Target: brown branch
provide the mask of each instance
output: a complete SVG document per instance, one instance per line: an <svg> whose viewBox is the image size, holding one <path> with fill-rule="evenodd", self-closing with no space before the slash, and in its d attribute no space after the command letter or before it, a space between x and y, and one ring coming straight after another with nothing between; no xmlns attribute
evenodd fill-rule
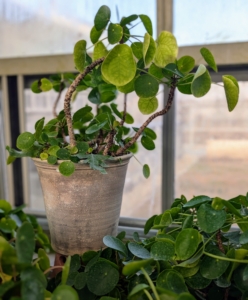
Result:
<svg viewBox="0 0 248 300"><path fill-rule="evenodd" d="M221 233L219 229L216 235L218 246L220 251L224 253L225 255L225 251L222 243L221 237Z"/></svg>
<svg viewBox="0 0 248 300"><path fill-rule="evenodd" d="M58 115L56 112L56 109L62 93L64 84L63 81L61 81L60 86L60 88L56 99L53 106L53 114L56 119Z"/></svg>
<svg viewBox="0 0 248 300"><path fill-rule="evenodd" d="M104 149L103 154L104 155L106 156L107 154L108 156L109 150L113 144L114 137L116 132L113 128L108 134L107 137L107 141L106 141L107 143Z"/></svg>
<svg viewBox="0 0 248 300"><path fill-rule="evenodd" d="M229 294L229 290L231 289L229 288L230 287L226 288L224 298L224 300L228 300Z"/></svg>
<svg viewBox="0 0 248 300"><path fill-rule="evenodd" d="M176 78L172 78L172 82L168 98L165 108L160 111L155 113L148 118L139 129L134 136L125 146L120 148L116 151L116 156L121 155L130 147L135 143L140 136L144 130L149 124L149 123L153 121L156 117L161 116L167 113L171 107L173 102L174 94L176 86Z"/></svg>
<svg viewBox="0 0 248 300"><path fill-rule="evenodd" d="M125 121L127 110L127 94L124 94L124 107L122 119L120 123L120 126L124 126L123 125Z"/></svg>
<svg viewBox="0 0 248 300"><path fill-rule="evenodd" d="M86 68L84 72L79 74L72 83L69 88L66 94L64 102L64 110L67 123L70 141L70 146L72 147L76 145L76 142L72 124L71 112L70 107L71 98L73 93L76 89L77 87L80 83L83 78L89 73L98 65L99 65L103 62L105 58L103 57L93 62L88 66Z"/></svg>

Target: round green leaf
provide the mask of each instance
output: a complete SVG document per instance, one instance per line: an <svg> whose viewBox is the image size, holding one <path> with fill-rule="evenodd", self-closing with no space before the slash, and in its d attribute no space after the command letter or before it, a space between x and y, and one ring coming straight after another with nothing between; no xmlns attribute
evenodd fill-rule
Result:
<svg viewBox="0 0 248 300"><path fill-rule="evenodd" d="M211 233L221 228L224 224L226 220L226 212L223 210L216 210L211 207L211 205L207 204L202 204L199 208L197 212L197 216L198 222L199 225L202 230L208 233Z"/></svg>
<svg viewBox="0 0 248 300"><path fill-rule="evenodd" d="M148 250L141 245L134 242L130 242L129 244L128 242L128 247L131 253L137 257L145 259L149 259L151 256Z"/></svg>
<svg viewBox="0 0 248 300"><path fill-rule="evenodd" d="M146 127L143 132L144 134L154 140L156 140L157 136L155 132L151 129L147 127Z"/></svg>
<svg viewBox="0 0 248 300"><path fill-rule="evenodd" d="M75 122L79 121L86 115L90 112L92 111L92 107L88 106L86 106L76 111L73 116L73 122Z"/></svg>
<svg viewBox="0 0 248 300"><path fill-rule="evenodd" d="M74 272L70 272L67 279L66 284L66 285L71 286L73 286L75 282L75 279L79 273L76 271L72 271Z"/></svg>
<svg viewBox="0 0 248 300"><path fill-rule="evenodd" d="M152 36L153 34L152 22L151 22L150 18L146 15L140 14L142 15L139 15L140 18L147 32Z"/></svg>
<svg viewBox="0 0 248 300"><path fill-rule="evenodd" d="M68 160L70 157L70 152L66 149L60 148L62 149L60 149L56 152L56 156L60 159L64 160Z"/></svg>
<svg viewBox="0 0 248 300"><path fill-rule="evenodd" d="M148 165L146 163L143 167L143 174L145 178L149 178L150 174L150 169Z"/></svg>
<svg viewBox="0 0 248 300"><path fill-rule="evenodd" d="M189 74L189 75L185 77L180 79L178 82L178 83L177 87L180 92L184 94L192 94L191 87L191 86L194 76L193 74Z"/></svg>
<svg viewBox="0 0 248 300"><path fill-rule="evenodd" d="M194 296L190 294L185 292L186 293L181 293L177 299L178 300L195 300L195 297Z"/></svg>
<svg viewBox="0 0 248 300"><path fill-rule="evenodd" d="M117 238L113 237L108 235L103 238L103 242L107 247L111 248L120 252L126 257L128 257L128 252L126 247L124 243Z"/></svg>
<svg viewBox="0 0 248 300"><path fill-rule="evenodd" d="M74 51L73 56L74 54L74 63L77 70L82 73L84 70L86 58L86 42L85 40L81 40L77 42L74 47Z"/></svg>
<svg viewBox="0 0 248 300"><path fill-rule="evenodd" d="M117 285L119 278L119 272L107 262L103 261L98 261L90 268L88 273L87 280L87 285L90 291L96 295L101 296L101 295L105 295L111 291L112 291L115 286Z"/></svg>
<svg viewBox="0 0 248 300"><path fill-rule="evenodd" d="M48 156L48 154L44 152L43 151L40 155L41 160L47 160Z"/></svg>
<svg viewBox="0 0 248 300"><path fill-rule="evenodd" d="M153 150L155 149L155 145L153 141L150 137L146 136L147 137L143 136L142 135L141 142L142 146L146 149L149 150Z"/></svg>
<svg viewBox="0 0 248 300"><path fill-rule="evenodd" d="M107 56L108 52L108 51L103 43L103 42L100 41L96 43L94 47L93 54L93 60L96 60L103 57Z"/></svg>
<svg viewBox="0 0 248 300"><path fill-rule="evenodd" d="M147 98L154 97L158 92L159 88L159 84L157 80L148 74L147 74L137 77L134 83L135 91L138 96L142 98Z"/></svg>
<svg viewBox="0 0 248 300"><path fill-rule="evenodd" d="M44 92L51 90L53 88L53 84L46 78L42 78L40 81L41 85L40 83L40 89Z"/></svg>
<svg viewBox="0 0 248 300"><path fill-rule="evenodd" d="M98 29L97 31L94 25L90 32L90 38L92 43L95 44L97 42L98 42L99 39L102 34L103 30L103 29L98 31Z"/></svg>
<svg viewBox="0 0 248 300"><path fill-rule="evenodd" d="M37 94L42 92L42 90L40 88L40 82L41 81L38 80L34 81L31 85L31 89L33 93L37 93Z"/></svg>
<svg viewBox="0 0 248 300"><path fill-rule="evenodd" d="M195 274L196 275L191 276L186 279L186 283L191 287L196 290L197 289L201 290L202 289L206 288L211 282L213 280L205 278L201 275L200 271Z"/></svg>
<svg viewBox="0 0 248 300"><path fill-rule="evenodd" d="M20 134L17 139L16 146L21 150L26 150L32 147L35 141L35 138L33 134L29 132L25 132L21 134Z"/></svg>
<svg viewBox="0 0 248 300"><path fill-rule="evenodd" d="M130 114L126 112L125 117L125 123L129 124L133 124L134 123L134 119L133 118ZM121 112L122 117L123 116L123 112Z"/></svg>
<svg viewBox="0 0 248 300"><path fill-rule="evenodd" d="M123 275L127 276L132 275L136 273L143 268L144 268L151 264L154 260L152 259L149 259L145 260L136 260L126 264L123 268L122 271Z"/></svg>
<svg viewBox="0 0 248 300"><path fill-rule="evenodd" d="M224 260L220 260L220 259L207 256L205 256L202 261L200 266L200 270L201 274L204 278L211 279L215 279L221 276L226 270L229 265L229 262ZM209 252L209 253L222 257L226 257L220 250L216 248L212 248Z"/></svg>
<svg viewBox="0 0 248 300"><path fill-rule="evenodd" d="M200 52L204 59L212 69L216 72L218 72L217 64L216 66L215 60L210 50L206 48L205 49L204 47L200 49Z"/></svg>
<svg viewBox="0 0 248 300"><path fill-rule="evenodd" d="M126 94L130 93L134 91L134 84L135 78L132 78L134 79L130 81L130 82L123 86L118 86L117 89L121 92L125 94Z"/></svg>
<svg viewBox="0 0 248 300"><path fill-rule="evenodd" d="M157 47L154 59L154 63L159 67L165 67L167 64L175 62L178 53L178 49L177 42L174 36L170 32L164 31L160 33L160 34L157 41Z"/></svg>
<svg viewBox="0 0 248 300"><path fill-rule="evenodd" d="M191 267L179 267L177 266L173 269L179 272L184 278L187 278L194 275L198 272L199 268L199 264L196 265Z"/></svg>
<svg viewBox="0 0 248 300"><path fill-rule="evenodd" d="M59 285L54 291L52 294L51 300L69 300L67 299L74 300L79 300L79 297L76 291L72 287L65 285Z"/></svg>
<svg viewBox="0 0 248 300"><path fill-rule="evenodd" d="M88 151L89 147L88 143L84 142L77 142L77 145L76 145L78 149L78 152L85 153Z"/></svg>
<svg viewBox="0 0 248 300"><path fill-rule="evenodd" d="M48 154L56 157L56 155L57 151L61 148L59 146L55 145L54 146L50 146L48 150Z"/></svg>
<svg viewBox="0 0 248 300"><path fill-rule="evenodd" d="M183 278L181 274L175 271L171 270L163 270L165 271L161 272L157 278L157 284L156 286L161 288L169 290L177 294L180 294L184 292L188 292L188 290Z"/></svg>
<svg viewBox="0 0 248 300"><path fill-rule="evenodd" d="M201 97L205 95L210 90L211 84L211 78L208 71L204 65L200 65L197 70L195 74L192 82L191 87L192 94L196 97Z"/></svg>
<svg viewBox="0 0 248 300"><path fill-rule="evenodd" d="M107 25L109 21L111 16L111 12L108 6L104 5L100 7L95 17L94 22L95 27L97 31L103 30Z"/></svg>
<svg viewBox="0 0 248 300"><path fill-rule="evenodd" d="M149 67L153 60L156 50L156 44L152 37L147 33L146 33L144 38L143 47L143 57L145 64L146 67Z"/></svg>
<svg viewBox="0 0 248 300"><path fill-rule="evenodd" d="M149 98L140 98L138 102L138 107L141 113L145 115L150 114L156 111L158 107L158 99L155 97L151 97Z"/></svg>
<svg viewBox="0 0 248 300"><path fill-rule="evenodd" d="M59 171L62 175L67 176L69 176L73 174L75 170L75 166L73 162L67 161L66 162L62 162L59 166Z"/></svg>
<svg viewBox="0 0 248 300"><path fill-rule="evenodd" d="M222 77L224 85L224 88L226 96L228 106L228 110L231 111L235 108L238 102L239 94L239 86L237 81L233 76L229 75L226 75Z"/></svg>
<svg viewBox="0 0 248 300"><path fill-rule="evenodd" d="M40 258L39 262L38 263L42 271L44 271L50 268L50 262L49 258L46 253L44 249L40 248L39 247L38 254L38 258Z"/></svg>
<svg viewBox="0 0 248 300"><path fill-rule="evenodd" d="M143 58L143 43L141 42L135 42L131 44L131 48L133 52L133 53L137 59L139 59Z"/></svg>
<svg viewBox="0 0 248 300"><path fill-rule="evenodd" d="M110 44L114 44L118 43L121 39L123 35L123 28L118 24L116 24L110 23L108 29L108 40Z"/></svg>
<svg viewBox="0 0 248 300"><path fill-rule="evenodd" d="M82 272L80 274L79 272L74 281L74 285L76 289L80 290L85 287L87 278L87 274Z"/></svg>
<svg viewBox="0 0 248 300"><path fill-rule="evenodd" d="M2 209L7 215L12 209L12 208L10 204L10 203L5 200L1 199L0 202L0 209Z"/></svg>
<svg viewBox="0 0 248 300"><path fill-rule="evenodd" d="M88 99L91 103L96 104L101 104L100 95L98 88L99 87L96 87L92 89L88 96Z"/></svg>
<svg viewBox="0 0 248 300"><path fill-rule="evenodd" d="M30 264L32 261L34 251L35 247L35 235L33 227L30 223L26 222L22 224L22 225L17 231L16 242L16 246L17 256L20 263L25 263Z"/></svg>
<svg viewBox="0 0 248 300"><path fill-rule="evenodd" d="M186 228L181 231L177 236L175 246L175 250L179 260L185 260L192 256L196 251L198 247L200 241L199 234L198 230L190 228Z"/></svg>
<svg viewBox="0 0 248 300"><path fill-rule="evenodd" d="M235 270L234 274L233 279L234 277L234 281L238 288L243 291L248 291L248 280L246 277L245 279L245 274L247 271L247 266L246 264L242 264Z"/></svg>
<svg viewBox="0 0 248 300"><path fill-rule="evenodd" d="M0 222L0 230L5 233L11 233L15 230L16 226L16 222L13 220L9 218L5 219L7 218L2 218Z"/></svg>
<svg viewBox="0 0 248 300"><path fill-rule="evenodd" d="M151 257L155 259L156 260L164 260L166 261L171 260L175 253L175 249L173 243L170 242L160 241L158 242L157 242L152 245L150 253L151 253Z"/></svg>
<svg viewBox="0 0 248 300"><path fill-rule="evenodd" d="M114 47L109 53L105 59L103 63L101 68L103 76L111 83L117 86L121 86L125 85L133 79L136 73L136 64L134 60L131 48L125 44L121 44Z"/></svg>
<svg viewBox="0 0 248 300"><path fill-rule="evenodd" d="M150 287L146 284L143 283L136 285L131 291L129 295L128 295L130 299L132 299L131 297L135 295L136 295L136 297L143 294L142 291L146 290L144 289L149 289Z"/></svg>
<svg viewBox="0 0 248 300"><path fill-rule="evenodd" d="M177 62L177 66L179 71L183 73L188 73L193 69L195 65L195 61L193 57L189 56L184 56L180 58Z"/></svg>
<svg viewBox="0 0 248 300"><path fill-rule="evenodd" d="M161 68L157 66L156 66L153 62L149 68L148 73L152 75L158 79L162 79L164 76Z"/></svg>
<svg viewBox="0 0 248 300"><path fill-rule="evenodd" d="M51 155L47 158L47 162L52 165L56 164L57 162L57 157L52 155Z"/></svg>

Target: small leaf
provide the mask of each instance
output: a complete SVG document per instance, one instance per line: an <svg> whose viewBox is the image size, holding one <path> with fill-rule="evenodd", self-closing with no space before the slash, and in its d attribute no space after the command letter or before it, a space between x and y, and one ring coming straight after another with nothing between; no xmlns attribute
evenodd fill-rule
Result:
<svg viewBox="0 0 248 300"><path fill-rule="evenodd" d="M138 96L142 98L148 98L156 96L156 95L158 92L159 88L159 84L157 80L148 74L147 74L137 77L134 83L135 91Z"/></svg>
<svg viewBox="0 0 248 300"><path fill-rule="evenodd" d="M90 32L90 38L92 43L95 44L97 42L98 42L99 39L102 34L103 30L104 29L97 31L99 30L96 30L95 26L93 26Z"/></svg>
<svg viewBox="0 0 248 300"><path fill-rule="evenodd" d="M143 174L145 178L149 178L150 174L150 169L148 165L146 163L143 167Z"/></svg>
<svg viewBox="0 0 248 300"><path fill-rule="evenodd" d="M85 287L87 278L87 274L82 272L80 274L79 272L75 279L74 283L74 287L79 290L80 290Z"/></svg>
<svg viewBox="0 0 248 300"><path fill-rule="evenodd" d="M25 132L21 134L20 134L17 139L16 145L18 149L22 150L26 150L32 147L35 141L35 138L33 134L29 132Z"/></svg>
<svg viewBox="0 0 248 300"><path fill-rule="evenodd" d="M247 244L248 242L248 230L247 230L241 234L239 238L240 244Z"/></svg>
<svg viewBox="0 0 248 300"><path fill-rule="evenodd" d="M115 44L119 42L122 38L123 34L123 28L118 24L116 24L110 23L108 29L108 40L110 44Z"/></svg>
<svg viewBox="0 0 248 300"><path fill-rule="evenodd" d="M102 41L100 41L96 43L94 47L93 54L93 60L96 60L103 57L107 56L108 52L108 51Z"/></svg>
<svg viewBox="0 0 248 300"><path fill-rule="evenodd" d="M201 204L211 202L212 200L211 198L207 196L201 195L202 196L197 196L192 199L184 204L183 207L186 208L194 208L200 206Z"/></svg>
<svg viewBox="0 0 248 300"><path fill-rule="evenodd" d="M40 81L41 85L40 83L40 89L44 92L51 90L53 88L53 84L50 82L51 81L45 78L42 78Z"/></svg>
<svg viewBox="0 0 248 300"><path fill-rule="evenodd" d="M107 25L109 21L111 16L111 12L108 6L104 5L100 7L95 17L94 22L95 27L97 31L103 30Z"/></svg>
<svg viewBox="0 0 248 300"><path fill-rule="evenodd" d="M195 61L193 57L189 56L184 56L180 58L177 62L177 66L179 71L183 73L188 73L193 69L195 65Z"/></svg>
<svg viewBox="0 0 248 300"><path fill-rule="evenodd" d="M56 156L60 159L65 160L69 160L70 158L70 152L66 149L62 148L60 149L56 152Z"/></svg>
<svg viewBox="0 0 248 300"><path fill-rule="evenodd" d="M126 112L125 119L125 123L129 124L133 124L134 123L134 119L130 114ZM123 116L123 112L121 112L122 117Z"/></svg>
<svg viewBox="0 0 248 300"><path fill-rule="evenodd" d="M79 271L77 270L81 267L80 256L77 254L76 254L71 257L70 268L70 272Z"/></svg>
<svg viewBox="0 0 248 300"><path fill-rule="evenodd" d="M135 42L131 44L131 48L133 52L133 53L137 59L139 59L143 58L143 43L139 42Z"/></svg>
<svg viewBox="0 0 248 300"><path fill-rule="evenodd" d="M48 269L49 269L50 265L50 261L49 258L46 253L44 249L40 248L39 247L38 254L38 258L40 258L40 259L38 263L42 271L44 271Z"/></svg>
<svg viewBox="0 0 248 300"><path fill-rule="evenodd" d="M35 247L35 241L34 236L35 238L34 230L31 224L27 222L24 222L21 227L17 230L16 243L16 249L19 262L22 263L30 264L32 260Z"/></svg>
<svg viewBox="0 0 248 300"><path fill-rule="evenodd" d="M161 68L157 66L156 66L153 62L149 68L148 73L152 75L158 79L162 79L164 76Z"/></svg>
<svg viewBox="0 0 248 300"><path fill-rule="evenodd" d="M117 238L113 237L108 235L103 238L103 242L106 246L116 250L120 252L126 257L128 257L128 252L126 247L124 243Z"/></svg>
<svg viewBox="0 0 248 300"><path fill-rule="evenodd" d="M151 288L146 284L142 283L137 285L131 290L131 291L128 297L131 299L133 299L130 297L137 295L135 296L139 296L141 294L139 293L146 289L147 289Z"/></svg>
<svg viewBox="0 0 248 300"><path fill-rule="evenodd" d="M151 22L150 18L146 15L140 14L142 15L139 15L140 18L147 32L152 36L153 34L152 22Z"/></svg>
<svg viewBox="0 0 248 300"><path fill-rule="evenodd" d="M147 137L143 136L142 135L141 142L142 146L146 149L149 150L153 150L155 149L155 145L153 141L150 137L146 136Z"/></svg>
<svg viewBox="0 0 248 300"><path fill-rule="evenodd" d="M144 38L143 47L143 58L145 63L145 67L149 67L153 60L156 50L156 46L155 42L151 36L147 33L146 33Z"/></svg>
<svg viewBox="0 0 248 300"><path fill-rule="evenodd" d="M123 115L122 116L121 112L118 112L120 111L116 108L118 107L117 104L113 103L111 103L110 106L115 114L120 118L122 119Z"/></svg>
<svg viewBox="0 0 248 300"><path fill-rule="evenodd" d="M61 282L62 285L66 284L70 269L71 257L72 256L68 256L65 263L63 267Z"/></svg>
<svg viewBox="0 0 248 300"><path fill-rule="evenodd" d="M224 84L224 88L226 96L228 106L228 110L231 112L236 106L238 102L239 94L239 86L237 81L233 76L229 75L226 75L222 77Z"/></svg>
<svg viewBox="0 0 248 300"><path fill-rule="evenodd" d="M124 26L129 24L133 21L137 19L138 19L138 15L134 14L132 15L131 15L127 17L122 18L121 22L120 23L121 26Z"/></svg>
<svg viewBox="0 0 248 300"><path fill-rule="evenodd" d="M197 70L195 74L192 82L191 87L192 94L196 97L201 97L205 95L210 90L211 84L211 79L209 73L204 65L200 65Z"/></svg>
<svg viewBox="0 0 248 300"><path fill-rule="evenodd" d="M40 82L41 81L37 80L35 81L31 84L31 88L32 92L37 94L42 92L42 90L40 88Z"/></svg>
<svg viewBox="0 0 248 300"><path fill-rule="evenodd" d="M10 203L5 200L1 199L0 202L0 209L4 211L6 215L7 214L12 210L11 204L10 206Z"/></svg>
<svg viewBox="0 0 248 300"><path fill-rule="evenodd" d="M151 253L151 257L155 259L156 260L164 260L166 261L171 260L175 253L175 249L173 243L164 241L158 241L152 245L150 252Z"/></svg>
<svg viewBox="0 0 248 300"><path fill-rule="evenodd" d="M150 114L156 111L158 107L158 99L156 97L152 97L150 98L139 98L138 105L138 107L141 113L145 115Z"/></svg>
<svg viewBox="0 0 248 300"><path fill-rule="evenodd" d="M69 300L67 299L74 300L79 300L79 297L76 291L72 287L65 285L58 285L54 291L53 291L52 295L51 300Z"/></svg>
<svg viewBox="0 0 248 300"><path fill-rule="evenodd" d="M73 174L75 170L75 166L73 162L67 161L63 162L59 165L59 171L62 175L67 176L69 176Z"/></svg>
<svg viewBox="0 0 248 300"><path fill-rule="evenodd" d="M61 148L59 146L55 145L54 146L50 146L48 150L48 154L56 157L56 155L57 151Z"/></svg>
<svg viewBox="0 0 248 300"><path fill-rule="evenodd" d="M35 129L36 130L34 135L36 140L39 139L40 136L42 132L42 130L44 126L44 122L45 118L40 119L36 124Z"/></svg>
<svg viewBox="0 0 248 300"><path fill-rule="evenodd" d="M93 125L88 128L85 132L86 134L90 134L94 133L98 131L106 125L108 121L106 119L106 121L96 124Z"/></svg>
<svg viewBox="0 0 248 300"><path fill-rule="evenodd" d="M194 77L194 74L188 74L188 76L184 76L186 77L180 79L178 82L178 83L177 87L180 92L184 94L192 94L191 87L192 82Z"/></svg>
<svg viewBox="0 0 248 300"><path fill-rule="evenodd" d="M212 69L216 72L218 72L218 70L217 66L215 62L214 56L212 54L210 50L204 47L200 49L200 52L204 59Z"/></svg>
<svg viewBox="0 0 248 300"><path fill-rule="evenodd" d="M186 283L192 288L196 290L200 290L205 288L211 283L211 279L204 278L199 271L199 272L194 275L187 278Z"/></svg>
<svg viewBox="0 0 248 300"><path fill-rule="evenodd" d="M85 40L81 40L77 42L74 47L74 54L73 52L74 57L74 61L75 67L76 67L78 71L82 73L84 70L86 58L86 42Z"/></svg>
<svg viewBox="0 0 248 300"><path fill-rule="evenodd" d="M155 218L158 216L156 215L154 215L148 219L145 224L144 231L145 236L150 230L153 226Z"/></svg>
<svg viewBox="0 0 248 300"><path fill-rule="evenodd" d="M123 275L127 276L132 275L136 273L143 268L144 268L149 265L155 260L152 259L149 259L145 260L140 260L132 261L124 266L122 270Z"/></svg>
<svg viewBox="0 0 248 300"><path fill-rule="evenodd" d="M181 274L173 270L165 270L161 272L157 278L157 287L169 290L179 295L185 292L188 292L187 286L186 285L184 279Z"/></svg>
<svg viewBox="0 0 248 300"><path fill-rule="evenodd" d="M129 242L131 243L128 243L128 247L131 253L137 257L144 259L148 259L152 257L151 256L148 250L141 245L133 242Z"/></svg>
<svg viewBox="0 0 248 300"><path fill-rule="evenodd" d="M151 129L147 127L146 127L143 132L144 134L154 140L156 140L157 136L155 132Z"/></svg>
<svg viewBox="0 0 248 300"><path fill-rule="evenodd" d="M130 82L123 86L118 86L117 89L121 92L125 94L126 94L130 93L134 91L134 84L135 78L132 78L134 79L130 81Z"/></svg>

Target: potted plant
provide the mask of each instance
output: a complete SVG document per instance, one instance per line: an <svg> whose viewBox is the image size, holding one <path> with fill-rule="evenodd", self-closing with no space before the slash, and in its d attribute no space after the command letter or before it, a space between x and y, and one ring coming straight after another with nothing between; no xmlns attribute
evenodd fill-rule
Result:
<svg viewBox="0 0 248 300"><path fill-rule="evenodd" d="M111 23L111 11L106 5L100 7L95 17L90 36L94 48L92 58L87 54L86 41L81 40L74 46L74 63L79 74L65 74L61 76L53 76L51 80L44 78L33 83L32 90L37 93L55 88L60 94L66 83L70 82L64 101L64 110L46 124L44 117L35 123L35 133L24 132L17 139L17 150L7 147L9 153L8 164L18 157L31 156L37 167L43 191L53 248L58 252L66 255L83 252L90 249L99 249L102 245L102 237L109 234L115 236L120 212L122 194L127 164L136 148L138 139L147 150L154 150L156 134L149 128L149 124L156 118L167 113L173 103L174 93L176 89L185 94L192 94L196 97L202 97L209 91L212 82L207 68L202 64L194 71L195 61L190 55L177 59L178 49L176 39L170 32L164 31L160 33L156 41L152 38L153 33L151 19L145 15L132 15L122 18L119 24ZM134 91L139 99L138 105L141 113L150 116L139 128L131 128L126 127L134 121L130 114L132 107L125 99L122 108L118 108L115 102L117 91L126 95ZM227 75L222 77L229 111L233 110L238 101L239 88L235 77ZM77 93L90 88L88 97L90 105L83 107L71 115L71 102ZM160 84L167 86L170 90L167 102L161 111L157 111L158 101L156 97ZM132 36L131 25L139 18L147 31L144 37ZM217 67L212 54L207 48L201 48L201 54L209 66L217 72ZM149 177L150 173L149 166L145 164L143 168L144 177ZM102 41L108 40L111 50L107 49ZM92 114L92 104L96 105L96 114ZM104 32L108 36L99 39Z"/></svg>

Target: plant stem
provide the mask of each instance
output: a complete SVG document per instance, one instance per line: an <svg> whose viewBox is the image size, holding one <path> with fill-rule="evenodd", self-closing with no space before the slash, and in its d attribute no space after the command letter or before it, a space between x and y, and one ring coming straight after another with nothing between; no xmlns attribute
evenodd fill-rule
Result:
<svg viewBox="0 0 248 300"><path fill-rule="evenodd" d="M43 272L44 275L55 269L59 269L57 268L63 269L64 266L54 266L52 267L51 267Z"/></svg>
<svg viewBox="0 0 248 300"><path fill-rule="evenodd" d="M76 145L76 142L72 124L71 112L70 107L71 98L73 93L76 89L77 87L80 83L83 78L89 73L98 65L99 65L104 61L105 57L102 57L93 62L88 66L86 68L84 72L79 74L72 83L69 88L66 94L64 102L64 110L67 123L70 141L70 146L73 147Z"/></svg>
<svg viewBox="0 0 248 300"><path fill-rule="evenodd" d="M56 109L61 96L63 89L63 81L61 81L60 86L59 92L53 106L53 114L56 119L58 115L57 116Z"/></svg>
<svg viewBox="0 0 248 300"><path fill-rule="evenodd" d="M221 260L232 262L241 263L248 264L248 260L242 260L234 259L226 257L224 257L216 255L203 251L203 254L207 255L207 256Z"/></svg>
<svg viewBox="0 0 248 300"><path fill-rule="evenodd" d="M152 120L153 121L156 117L161 116L167 113L171 107L173 102L174 94L176 86L176 78L173 77L172 79L171 88L169 94L167 103L164 109L160 111L155 113L147 119L139 129L134 136L125 146L120 148L116 151L116 156L121 155L130 147L135 143L140 136L144 130L149 124Z"/></svg>
<svg viewBox="0 0 248 300"><path fill-rule="evenodd" d="M126 118L127 108L127 94L124 94L124 102L123 115L122 119L120 123L120 126L123 126L124 123Z"/></svg>
<svg viewBox="0 0 248 300"><path fill-rule="evenodd" d="M149 300L153 300L153 298L152 297L146 289L144 289L144 292Z"/></svg>
<svg viewBox="0 0 248 300"><path fill-rule="evenodd" d="M141 272L142 271L150 286L154 294L156 300L160 300L159 296L153 283L151 279L147 273L144 268L141 268Z"/></svg>
<svg viewBox="0 0 248 300"><path fill-rule="evenodd" d="M113 144L114 137L116 132L113 128L108 134L107 139L107 143L104 149L103 154L104 156L108 155L109 150Z"/></svg>
<svg viewBox="0 0 248 300"><path fill-rule="evenodd" d="M223 252L225 255L225 251L222 243L221 236L220 228L217 233L216 234L216 235L218 246L221 252Z"/></svg>

